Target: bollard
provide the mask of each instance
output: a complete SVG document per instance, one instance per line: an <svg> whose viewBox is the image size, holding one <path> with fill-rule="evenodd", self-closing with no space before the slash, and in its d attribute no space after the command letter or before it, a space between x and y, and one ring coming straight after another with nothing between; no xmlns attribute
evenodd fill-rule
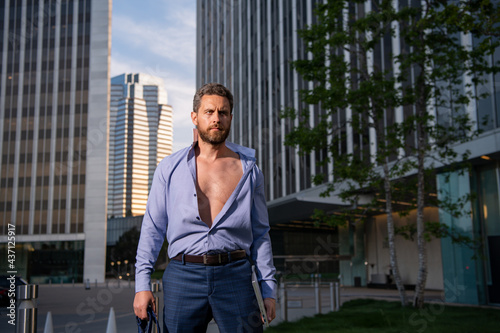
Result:
<svg viewBox="0 0 500 333"><path fill-rule="evenodd" d="M87 278L85 285L85 289L87 290L91 289L90 284L89 278L88 280Z"/></svg>
<svg viewBox="0 0 500 333"><path fill-rule="evenodd" d="M116 318L115 314L114 309L112 306L109 313L107 326L106 333L116 333L117 331L116 322Z"/></svg>
<svg viewBox="0 0 500 333"><path fill-rule="evenodd" d="M36 333L37 329L37 311L36 302L34 301L38 296L38 285L22 285L17 287L17 328L16 333Z"/></svg>
<svg viewBox="0 0 500 333"><path fill-rule="evenodd" d="M281 304L281 289L283 285L284 281L284 279L282 275L279 280L277 285L278 289L277 299L277 303Z"/></svg>
<svg viewBox="0 0 500 333"><path fill-rule="evenodd" d="M72 282L72 287L74 287L75 281L73 277Z"/></svg>
<svg viewBox="0 0 500 333"><path fill-rule="evenodd" d="M335 282L335 311L339 311L340 307L340 291L339 282Z"/></svg>
<svg viewBox="0 0 500 333"><path fill-rule="evenodd" d="M157 294L156 293L160 291L160 287L158 282L153 282L151 288L152 292L154 296L156 306L156 310L155 312L158 320L160 320L158 313L160 311L158 311L160 306L159 302L159 298ZM157 331L157 327L158 326L150 324L154 327L153 328L152 332L155 333L160 333Z"/></svg>
<svg viewBox="0 0 500 333"><path fill-rule="evenodd" d="M54 333L52 318L51 311L49 311L46 318L45 325L43 333Z"/></svg>
<svg viewBox="0 0 500 333"><path fill-rule="evenodd" d="M95 286L96 290L98 286L98 281L99 280L95 279Z"/></svg>
<svg viewBox="0 0 500 333"><path fill-rule="evenodd" d="M285 283L282 283L280 287L280 298L281 306L280 308L281 312L281 316L282 320L286 322L287 320L287 292Z"/></svg>
<svg viewBox="0 0 500 333"><path fill-rule="evenodd" d="M335 307L334 292L334 283L332 282L329 283L330 291L330 311L333 312L335 311Z"/></svg>
<svg viewBox="0 0 500 333"><path fill-rule="evenodd" d="M318 281L316 281L314 286L315 290L315 300L316 314L320 314L321 312L321 298L319 285Z"/></svg>

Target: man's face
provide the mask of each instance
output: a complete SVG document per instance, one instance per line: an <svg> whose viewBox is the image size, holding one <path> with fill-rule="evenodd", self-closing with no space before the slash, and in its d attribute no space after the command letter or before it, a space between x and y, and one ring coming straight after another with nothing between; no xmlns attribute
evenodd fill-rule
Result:
<svg viewBox="0 0 500 333"><path fill-rule="evenodd" d="M204 95L201 99L201 103L198 112L192 112L191 115L193 123L197 127L199 135L202 141L215 145L218 145L224 143L229 134L231 125L232 115L230 112L230 106L227 98L216 95Z"/></svg>

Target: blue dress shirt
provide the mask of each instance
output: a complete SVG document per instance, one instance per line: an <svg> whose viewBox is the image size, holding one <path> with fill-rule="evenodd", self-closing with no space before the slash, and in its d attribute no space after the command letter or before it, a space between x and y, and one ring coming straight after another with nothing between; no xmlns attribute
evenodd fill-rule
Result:
<svg viewBox="0 0 500 333"><path fill-rule="evenodd" d="M196 166L194 150L196 143L165 158L160 162L155 172L142 225L136 260L136 292L150 290L150 277L166 235L168 245L168 254L171 259L180 253L199 255L212 251L217 252L228 252L240 249L245 250L255 263L264 299L268 297L276 299L276 291L275 268L273 264L271 243L269 235L269 223L264 190L264 181L262 173L256 164L255 150L227 142L227 147L238 154L243 167L243 175L233 192L213 222L211 227L201 220L199 214L196 187Z"/></svg>

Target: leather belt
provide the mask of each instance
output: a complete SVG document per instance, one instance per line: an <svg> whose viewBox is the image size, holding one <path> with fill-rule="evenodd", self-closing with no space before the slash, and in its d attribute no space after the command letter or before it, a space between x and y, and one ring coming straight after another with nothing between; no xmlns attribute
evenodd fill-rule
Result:
<svg viewBox="0 0 500 333"><path fill-rule="evenodd" d="M191 263L195 263L202 264L210 266L214 266L223 265L228 263L246 258L246 254L245 250L236 250L236 251L220 253L218 254L190 255L186 254L180 254L170 259L172 260L181 261Z"/></svg>

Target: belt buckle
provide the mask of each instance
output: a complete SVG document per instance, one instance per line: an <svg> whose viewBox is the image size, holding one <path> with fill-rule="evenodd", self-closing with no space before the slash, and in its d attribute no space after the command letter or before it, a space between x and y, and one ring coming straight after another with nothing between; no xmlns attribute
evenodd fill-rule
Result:
<svg viewBox="0 0 500 333"><path fill-rule="evenodd" d="M208 254L204 254L203 257L203 264L208 265L213 265L213 263L209 263L208 260ZM222 264L223 260L222 259L222 253L218 253L210 256L216 256L217 254L218 260L218 264Z"/></svg>

